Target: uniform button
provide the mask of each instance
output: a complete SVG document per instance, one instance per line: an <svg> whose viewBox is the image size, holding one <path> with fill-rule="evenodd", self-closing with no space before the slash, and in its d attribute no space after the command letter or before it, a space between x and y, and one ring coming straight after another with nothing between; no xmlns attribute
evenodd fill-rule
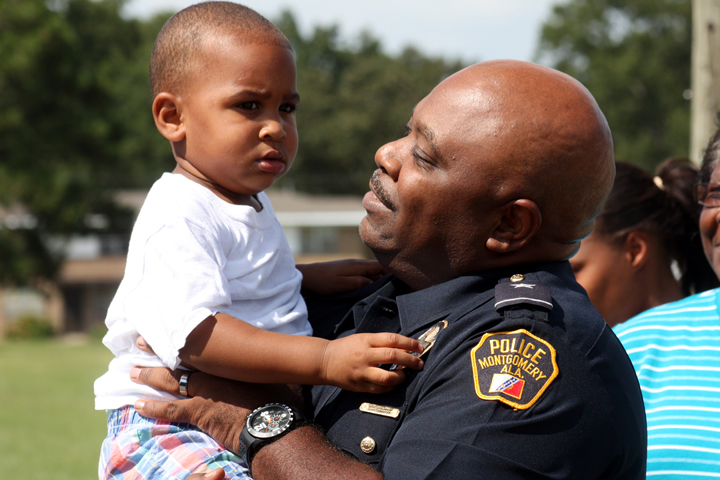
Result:
<svg viewBox="0 0 720 480"><path fill-rule="evenodd" d="M515 274L510 277L510 281L513 282L520 282L524 280L525 279L524 275L520 274Z"/></svg>
<svg viewBox="0 0 720 480"><path fill-rule="evenodd" d="M376 447L376 443L375 441L372 437L368 436L361 440L360 446L361 450L365 453L368 454L372 453L375 449Z"/></svg>

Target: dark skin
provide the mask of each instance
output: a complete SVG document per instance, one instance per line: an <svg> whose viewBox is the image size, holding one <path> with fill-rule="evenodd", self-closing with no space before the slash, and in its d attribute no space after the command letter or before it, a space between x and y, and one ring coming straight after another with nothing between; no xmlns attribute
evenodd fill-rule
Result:
<svg viewBox="0 0 720 480"><path fill-rule="evenodd" d="M620 244L613 235L603 235L594 231L590 236L583 240L577 254L570 259L577 280L586 290L591 301L611 327L616 325L650 308L680 299L684 297L680 284L675 280L670 266L669 255L665 246L657 235L638 230L634 230L627 233L624 240Z"/></svg>
<svg viewBox="0 0 720 480"><path fill-rule="evenodd" d="M704 206L702 209L699 222L699 226L703 248L705 255L716 274L720 277L720 209L716 207L708 207ZM709 182L715 184L720 183L720 164L717 164L713 170L710 177Z"/></svg>
<svg viewBox="0 0 720 480"><path fill-rule="evenodd" d="M590 233L593 221L614 181L614 164L609 127L591 96L578 82L554 70L524 62L496 61L475 65L447 78L418 104L408 125L409 135L382 147L376 154L377 169L363 203L368 213L361 223L361 236L383 266L416 291L474 272L525 263L566 260L578 249L579 241ZM225 446L236 451L237 438L249 412L256 407L279 399L266 391L245 385L233 387L205 375L191 379L193 399L168 402L141 401L134 406L143 416L195 423ZM382 474L340 453L313 427L301 427L260 450L252 462L253 476L258 479L293 479L382 478ZM169 371L162 369L136 369L135 380L176 393L177 385Z"/></svg>
<svg viewBox="0 0 720 480"><path fill-rule="evenodd" d="M296 267L303 275L302 292L322 295L330 295L353 291L365 286L389 273L374 260L367 260L347 259L327 262L308 264L297 264ZM328 278L333 278L329 283Z"/></svg>
<svg viewBox="0 0 720 480"><path fill-rule="evenodd" d="M143 414L151 417L169 415L178 420L182 418L198 426L205 431L213 431L214 438L229 450L237 452L239 435L250 412L256 407L272 401L302 407L303 401L294 389L285 385L258 385L233 381L196 371L190 377L188 384L190 399L174 403L168 409L160 408L160 403L147 401L142 409ZM370 467L355 461L332 447L316 428L309 426L294 430L281 439L293 440L289 451L282 451L283 447L279 440L261 449L253 461L253 474L255 479L272 478L284 478L277 469L281 466L273 464L273 452L292 455L297 460L293 468L302 469L307 478L317 478L354 479L358 478L381 479L382 475ZM178 380L180 373L162 369L136 368L130 373L134 381L154 386L158 389L178 394ZM219 480L224 478L224 470L218 469L207 474L193 474L190 479L210 478ZM323 472L334 472L328 477L323 477ZM143 344L141 348L149 352L150 348ZM317 456L317 448L321 449L322 455ZM217 421L221 419L236 419L232 421ZM255 406L247 409L248 404Z"/></svg>

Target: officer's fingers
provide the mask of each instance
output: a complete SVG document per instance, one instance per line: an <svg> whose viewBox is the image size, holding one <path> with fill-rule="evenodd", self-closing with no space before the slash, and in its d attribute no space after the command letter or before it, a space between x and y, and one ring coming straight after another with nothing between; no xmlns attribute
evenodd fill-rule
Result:
<svg viewBox="0 0 720 480"><path fill-rule="evenodd" d="M158 401L146 399L136 400L134 406L135 410L140 414L144 416L156 419L179 423L194 423L193 419L190 413L191 410L187 408L189 402L193 401L192 399L175 401Z"/></svg>
<svg viewBox="0 0 720 480"><path fill-rule="evenodd" d="M362 276L343 276L335 278L335 290L343 292L356 290L372 282L372 279Z"/></svg>
<svg viewBox="0 0 720 480"><path fill-rule="evenodd" d="M140 335L136 341L136 344L139 349L147 353L153 354L155 353L151 346L145 341L144 337L141 336Z"/></svg>
<svg viewBox="0 0 720 480"><path fill-rule="evenodd" d="M373 347L390 347L420 353L424 350L419 341L399 334L387 332L382 333L367 334L367 342Z"/></svg>
<svg viewBox="0 0 720 480"><path fill-rule="evenodd" d="M388 272L375 260L352 260L348 262L347 273L344 275L358 275L366 277L373 278L386 274Z"/></svg>
<svg viewBox="0 0 720 480"><path fill-rule="evenodd" d="M150 368L134 367L130 373L130 377L133 382L143 384L168 393L179 394L179 381L173 376L173 372L167 368L159 367Z"/></svg>
<svg viewBox="0 0 720 480"><path fill-rule="evenodd" d="M192 474L186 478L188 480L223 480L225 476L224 469L220 468L206 473L198 473Z"/></svg>

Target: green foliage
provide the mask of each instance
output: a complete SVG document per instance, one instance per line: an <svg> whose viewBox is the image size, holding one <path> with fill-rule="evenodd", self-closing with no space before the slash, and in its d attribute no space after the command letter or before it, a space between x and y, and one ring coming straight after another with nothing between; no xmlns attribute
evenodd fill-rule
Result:
<svg viewBox="0 0 720 480"><path fill-rule="evenodd" d="M127 171L126 143L137 114L122 119L123 108L130 105L142 86L125 80L133 71L130 67L138 55L143 38L139 22L122 19L119 15L121 0L52 2L53 10L42 0L5 0L0 5L0 159L0 205L15 207L19 205L34 217L35 225L16 230L0 230L0 251L4 254L0 267L0 282L27 283L40 276L51 278L62 260L47 247L49 237L91 231L85 220L89 214L103 214L108 224L101 233L126 232L130 226L131 214L117 207L111 199L112 188L132 185L132 177Z"/></svg>
<svg viewBox="0 0 720 480"><path fill-rule="evenodd" d="M19 229L13 230L0 228L0 285L8 285L28 282L32 278L37 277L52 278L59 266L59 259L51 254L45 246L40 236L40 232L35 229Z"/></svg>
<svg viewBox="0 0 720 480"><path fill-rule="evenodd" d="M58 339L46 341L28 341L0 342L0 441L0 479L59 480L97 479L97 468L101 443L107 432L104 411L94 411L93 381L105 372L112 355L102 344L95 342L79 345L69 345Z"/></svg>
<svg viewBox="0 0 720 480"><path fill-rule="evenodd" d="M150 92L147 77L148 61L155 35L167 17L142 22L119 17L122 0L73 0L46 2L42 0L3 0L0 4L0 206L33 215L33 225L13 229L0 227L0 284L28 284L39 278L54 278L62 261L60 251L49 249L49 240L91 232L99 235L128 234L132 223L132 213L115 205L112 196L117 188L148 188L161 171L169 169L174 164L166 143L155 130L149 110ZM87 222L90 214L103 216L106 225L98 229Z"/></svg>
<svg viewBox="0 0 720 480"><path fill-rule="evenodd" d="M414 106L444 78L463 67L460 63L428 58L413 49L408 49L395 59L383 52L379 41L365 32L354 45L342 47L337 27L316 28L312 35L304 37L299 33L292 15L286 11L276 23L291 41L296 52L298 68L298 89L301 96L300 107L297 114L300 145L296 162L290 172L280 181L279 185L292 185L300 190L312 193L360 194L367 191L370 174L376 167L373 160L376 150L384 144L402 136Z"/></svg>
<svg viewBox="0 0 720 480"><path fill-rule="evenodd" d="M55 334L52 324L47 320L31 315L27 315L20 318L16 321L10 324L6 332L6 338L10 340L45 339L53 337Z"/></svg>
<svg viewBox="0 0 720 480"><path fill-rule="evenodd" d="M538 59L580 80L592 93L606 116L612 131L615 145L616 159L631 162L651 169L668 156L686 156L689 148L689 126L690 104L683 97L683 92L690 87L691 37L691 0L572 0L553 7L553 13L542 29L541 41L538 52Z"/></svg>
<svg viewBox="0 0 720 480"><path fill-rule="evenodd" d="M51 242L73 234L92 233L98 235L129 234L133 216L113 203L113 192L125 188L147 189L163 173L175 165L167 141L156 131L151 113L148 65L154 39L168 17L167 13L145 21L122 18L119 13L124 0L1 0L0 5L0 207L33 215L33 225L13 229L0 227L0 284L31 283L39 277L52 278L63 261L57 249L48 248ZM281 184L313 193L365 193L377 147L400 136L415 104L441 80L462 65L429 58L410 48L396 59L384 53L378 41L366 33L354 45L343 46L336 28L317 28L312 35L302 36L288 11L277 22L295 46L298 66L298 86L302 99L298 115L300 148L296 164ZM106 227L93 226L88 219L90 215L104 215Z"/></svg>

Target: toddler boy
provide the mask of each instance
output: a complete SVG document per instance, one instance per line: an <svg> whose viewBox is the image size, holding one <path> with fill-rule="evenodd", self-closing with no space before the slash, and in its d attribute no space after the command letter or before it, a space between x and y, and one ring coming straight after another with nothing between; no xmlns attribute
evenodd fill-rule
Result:
<svg viewBox="0 0 720 480"><path fill-rule="evenodd" d="M417 341L387 334L355 335L331 342L312 337L300 289L319 285L324 292L353 289L380 271L374 262L316 265L303 276L295 267L293 257L264 190L291 167L298 147L295 113L299 99L294 56L287 38L271 23L248 7L228 2L208 2L191 6L170 18L159 34L152 53L150 70L155 124L162 135L170 141L177 166L153 184L132 233L125 275L108 312L105 344L115 355L108 372L95 382L96 409L108 410L109 433L103 445L99 472L100 478L185 478L190 474L223 467L228 478L248 478L240 459L194 428L140 417L131 406L139 398L166 399L174 396L131 382L129 372L135 366L188 367L237 380L262 383L329 384L356 391L385 392L404 379L402 371L384 371L376 365L393 363L419 369L423 362L406 351L421 351ZM135 343L142 335L156 355L141 352Z"/></svg>

